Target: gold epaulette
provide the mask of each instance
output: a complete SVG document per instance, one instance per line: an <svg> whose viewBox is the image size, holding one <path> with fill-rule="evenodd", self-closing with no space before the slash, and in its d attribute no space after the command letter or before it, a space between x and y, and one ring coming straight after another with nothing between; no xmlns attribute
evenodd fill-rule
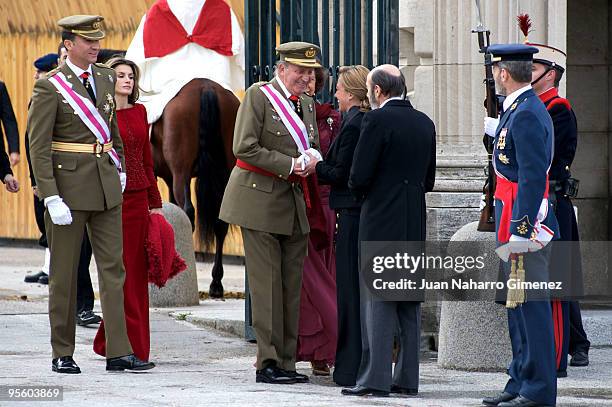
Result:
<svg viewBox="0 0 612 407"><path fill-rule="evenodd" d="M44 74L44 78L49 78L53 76L54 75L59 72L61 67L57 67L52 70Z"/></svg>

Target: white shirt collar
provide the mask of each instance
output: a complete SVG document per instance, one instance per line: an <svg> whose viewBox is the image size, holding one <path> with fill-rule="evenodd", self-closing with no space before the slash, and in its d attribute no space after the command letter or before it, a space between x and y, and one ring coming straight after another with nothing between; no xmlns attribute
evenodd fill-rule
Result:
<svg viewBox="0 0 612 407"><path fill-rule="evenodd" d="M288 90L279 76L276 76L277 82L281 88L281 89L285 95L285 96L288 100L291 95L292 95Z"/></svg>
<svg viewBox="0 0 612 407"><path fill-rule="evenodd" d="M513 92L505 98L504 102L503 103L503 108L504 112L508 110L510 107L516 100L521 94L532 88L531 84L529 84Z"/></svg>
<svg viewBox="0 0 612 407"><path fill-rule="evenodd" d="M383 108L389 101L396 100L403 100L403 97L401 96L397 96L399 97L392 97L387 99L380 104L379 108Z"/></svg>
<svg viewBox="0 0 612 407"><path fill-rule="evenodd" d="M80 77L81 73L88 72L91 77L92 75L92 70L91 63L88 67L86 71L78 67L72 63L68 57L65 61L69 68L74 72L77 77Z"/></svg>

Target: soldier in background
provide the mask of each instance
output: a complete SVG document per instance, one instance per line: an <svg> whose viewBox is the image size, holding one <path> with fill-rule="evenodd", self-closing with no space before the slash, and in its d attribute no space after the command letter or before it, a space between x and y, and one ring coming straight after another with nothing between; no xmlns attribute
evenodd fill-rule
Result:
<svg viewBox="0 0 612 407"><path fill-rule="evenodd" d="M566 53L556 48L545 45L526 42L526 44L536 47L539 51L533 62L532 85L534 91L545 105L553 121L555 140L553 161L549 173L551 200L554 206L560 232L560 240L577 242L570 247L563 245L557 246L560 250L553 249L551 263L554 270L555 261L559 261L563 264L570 264L571 274L569 280L571 291L569 295L574 298L582 294L582 274L578 227L571 197L576 197L576 183L571 177L570 169L575 156L577 145L577 125L575 115L568 100L559 96L558 87L566 66ZM556 299L551 302L552 306L555 341L557 372L558 377L567 377L567 357L570 350L570 339L573 333L575 340L570 365L575 366L587 366L590 343L586 337L582 324L579 303L565 299Z"/></svg>

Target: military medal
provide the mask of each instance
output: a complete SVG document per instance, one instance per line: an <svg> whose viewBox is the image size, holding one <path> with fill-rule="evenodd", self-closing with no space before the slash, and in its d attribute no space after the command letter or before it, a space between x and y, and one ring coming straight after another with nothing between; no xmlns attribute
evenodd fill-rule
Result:
<svg viewBox="0 0 612 407"><path fill-rule="evenodd" d="M115 106L113 96L108 93L106 95L106 99L108 103L104 106L104 111L108 113L107 109L106 111L106 106L108 106L110 113L109 119L109 123L112 122L113 115Z"/></svg>
<svg viewBox="0 0 612 407"><path fill-rule="evenodd" d="M506 135L508 130L507 128L503 128L500 132L500 135L498 140L497 147L499 149L505 149Z"/></svg>
<svg viewBox="0 0 612 407"><path fill-rule="evenodd" d="M517 231L520 235L524 235L526 234L528 230L527 223L524 221L518 226Z"/></svg>
<svg viewBox="0 0 612 407"><path fill-rule="evenodd" d="M309 127L309 143L311 147L314 143L314 128L312 124L310 124Z"/></svg>

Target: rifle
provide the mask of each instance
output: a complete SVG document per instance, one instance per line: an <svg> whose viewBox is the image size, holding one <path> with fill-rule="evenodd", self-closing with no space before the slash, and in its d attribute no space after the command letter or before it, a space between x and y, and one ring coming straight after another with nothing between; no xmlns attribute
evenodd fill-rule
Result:
<svg viewBox="0 0 612 407"><path fill-rule="evenodd" d="M492 55L487 51L490 44L490 31L483 26L481 15L480 0L475 0L477 9L478 23L471 33L477 33L479 48L479 52L484 54L485 77L484 81L486 89L486 98L485 102L488 117L496 118L498 115L498 104L492 68ZM486 180L483 189L483 194L485 197L485 205L481 212L477 230L484 232L495 232L495 215L493 203L496 182L492 159L494 144L494 139L485 134L483 138L483 143L487 152L487 165L485 169Z"/></svg>

